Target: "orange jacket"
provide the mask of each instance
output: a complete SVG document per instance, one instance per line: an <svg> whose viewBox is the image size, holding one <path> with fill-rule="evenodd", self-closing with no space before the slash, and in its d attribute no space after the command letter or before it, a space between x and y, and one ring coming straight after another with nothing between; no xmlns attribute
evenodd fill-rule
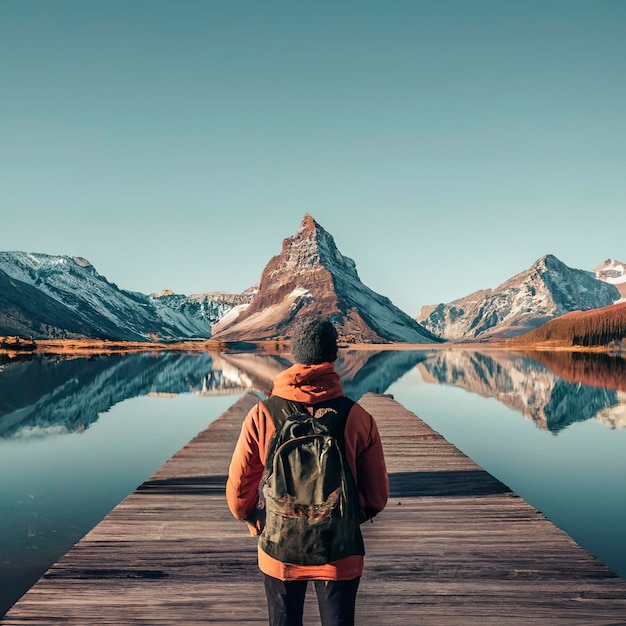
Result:
<svg viewBox="0 0 626 626"><path fill-rule="evenodd" d="M244 420L239 438L231 461L226 489L227 502L234 517L241 520L248 518L253 511L258 499L258 487L264 467L268 446L275 429L273 421L262 403L257 403L250 411ZM359 405L355 403L347 418L345 430L345 450L346 458L357 484L364 518L372 518L385 507L389 493L389 485L382 447L377 427L373 417ZM339 378L334 369L333 363L324 363L316 365L296 364L278 375L274 381L273 395L310 405L344 395ZM259 548L259 567L264 573L282 580L349 580L361 575L363 566L363 557L359 555L350 556L327 565L306 566L283 563L272 558ZM258 534L258 530L249 523L251 534Z"/></svg>

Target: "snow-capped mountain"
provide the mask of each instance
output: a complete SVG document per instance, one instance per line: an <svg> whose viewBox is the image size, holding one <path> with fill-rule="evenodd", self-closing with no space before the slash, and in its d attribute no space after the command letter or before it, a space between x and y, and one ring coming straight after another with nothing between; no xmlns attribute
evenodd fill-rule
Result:
<svg viewBox="0 0 626 626"><path fill-rule="evenodd" d="M610 305L621 297L615 286L597 279L594 273L569 267L551 254L539 259L528 269L511 278L495 289L482 290L446 304L423 307L417 319L428 330L449 340L473 340L494 337L512 337L537 327L553 318L575 310L587 310Z"/></svg>
<svg viewBox="0 0 626 626"><path fill-rule="evenodd" d="M87 322L62 304L31 285L13 278L1 269L2 265L0 261L0 335L4 334L38 338L51 337L62 337L73 338L89 336L90 326Z"/></svg>
<svg viewBox="0 0 626 626"><path fill-rule="evenodd" d="M143 341L151 339L167 340L187 338L210 338L212 323L233 306L225 294L206 294L185 300L185 296L149 296L139 293L122 290L98 273L90 263L83 258L19 252L0 252L0 334L15 334L37 338L72 338L85 337Z"/></svg>
<svg viewBox="0 0 626 626"><path fill-rule="evenodd" d="M236 294L221 292L210 292L190 295L176 294L169 290L151 294L150 298L153 303L164 306L192 319L200 320L210 328L217 322L230 313L233 309L248 305L256 292L257 288L253 287L240 294Z"/></svg>
<svg viewBox="0 0 626 626"><path fill-rule="evenodd" d="M594 269L595 274L598 279L616 286L620 293L622 299L626 299L626 264L613 259L608 259Z"/></svg>
<svg viewBox="0 0 626 626"><path fill-rule="evenodd" d="M374 292L360 281L354 261L342 255L336 247L333 237L307 213L295 235L284 240L281 253L270 260L262 274L258 291L250 304L232 312L214 327L214 338L228 340L259 340L289 337L294 320L302 314L319 312L331 318L336 325L343 341L378 343L392 341L418 343L432 343L440 340L395 306L389 299Z"/></svg>

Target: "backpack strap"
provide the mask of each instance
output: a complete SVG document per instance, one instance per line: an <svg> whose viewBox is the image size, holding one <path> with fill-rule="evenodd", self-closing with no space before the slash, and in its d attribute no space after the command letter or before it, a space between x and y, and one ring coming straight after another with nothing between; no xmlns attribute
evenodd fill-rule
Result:
<svg viewBox="0 0 626 626"><path fill-rule="evenodd" d="M310 405L300 402L285 399L278 396L271 396L262 402L273 420L275 427L275 437L279 432L280 428L289 417L295 414L311 415L308 408L313 406L313 417L320 419L337 440L341 451L345 456L345 426L350 412L355 403L352 399L344 396L326 400ZM266 460L266 465L273 458L274 444L273 437L268 449L268 456ZM329 409L340 419L324 420L325 409Z"/></svg>
<svg viewBox="0 0 626 626"><path fill-rule="evenodd" d="M309 414L309 407L313 407L313 417L323 417L324 409L331 409L342 417L343 431L347 417L355 402L349 398L345 396L335 398L310 405L300 402L285 399L278 396L271 396L262 402L272 419L277 431L287 418L297 413ZM335 436L340 434L338 431Z"/></svg>
<svg viewBox="0 0 626 626"><path fill-rule="evenodd" d="M271 396L262 402L262 403L272 418L276 431L278 431L287 418L294 414L301 413L308 414L307 406L303 403L285 399L278 396Z"/></svg>

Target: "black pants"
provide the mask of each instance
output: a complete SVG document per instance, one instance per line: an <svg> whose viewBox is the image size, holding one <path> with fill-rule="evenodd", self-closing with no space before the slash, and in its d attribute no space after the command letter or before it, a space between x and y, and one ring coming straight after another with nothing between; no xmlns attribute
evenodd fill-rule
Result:
<svg viewBox="0 0 626 626"><path fill-rule="evenodd" d="M307 581L282 581L264 574L265 587L268 605L270 626L302 626L303 609L307 585ZM314 581L318 602L322 626L354 626L355 602L360 576L352 580L344 581Z"/></svg>

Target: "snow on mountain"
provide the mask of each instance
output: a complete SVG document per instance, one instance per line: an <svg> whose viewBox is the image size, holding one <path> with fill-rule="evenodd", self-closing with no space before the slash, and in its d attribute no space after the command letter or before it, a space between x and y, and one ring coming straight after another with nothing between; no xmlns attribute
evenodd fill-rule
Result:
<svg viewBox="0 0 626 626"><path fill-rule="evenodd" d="M61 336L69 338L77 338L88 335L90 329L90 325L73 312L66 308L63 304L41 292L37 288L11 277L0 269L0 335L15 335L25 337L54 337Z"/></svg>
<svg viewBox="0 0 626 626"><path fill-rule="evenodd" d="M389 299L374 292L360 281L354 261L342 255L336 247L333 237L307 213L295 235L284 240L281 253L271 259L263 271L258 291L247 308L234 319L222 319L214 328L214 338L228 340L258 340L289 337L294 320L303 314L320 313L332 319L343 341L380 343L390 341L417 343L432 343L440 340L391 303Z"/></svg>
<svg viewBox="0 0 626 626"><path fill-rule="evenodd" d="M153 304L158 307L162 316L172 315L172 311L188 319L195 320L200 326L212 329L213 325L225 317L229 316L233 310L238 311L247 306L253 298L254 291L248 290L241 294L235 294L220 292L211 292L187 296L180 294L176 294L168 290L157 294L151 294L150 299Z"/></svg>
<svg viewBox="0 0 626 626"><path fill-rule="evenodd" d="M626 271L625 264L619 261L612 259L608 259L594 269L597 278L606 282L617 283L626 282Z"/></svg>
<svg viewBox="0 0 626 626"><path fill-rule="evenodd" d="M620 293L622 301L626 301L626 264L613 259L608 259L594 269L595 274L598 279L616 286Z"/></svg>
<svg viewBox="0 0 626 626"><path fill-rule="evenodd" d="M511 337L532 329L555 317L571 311L592 309L607 306L619 299L619 292L615 286L599 280L590 272L570 268L552 255L547 255L538 260L528 269L511 278L495 289L482 290L446 304L424 307L417 318L425 328L449 340L472 340L493 337Z"/></svg>
<svg viewBox="0 0 626 626"><path fill-rule="evenodd" d="M14 307L19 324L14 331L20 334L29 334L36 338L59 337L89 337L128 340L144 340L155 338L166 340L192 337L203 338L209 337L211 333L211 322L182 307L178 309L168 306L164 300L147 296L143 294L121 290L98 273L88 261L79 257L61 256L20 252L0 252L0 272L4 277L5 284L16 293L11 303ZM52 309L55 319L54 325L45 319L33 318L33 311L25 311L26 302L19 301L18 295L28 289L30 303L36 308ZM5 332L11 332L11 321L5 316L0 323Z"/></svg>
<svg viewBox="0 0 626 626"><path fill-rule="evenodd" d="M84 258L21 252L0 252L0 334L30 336L35 338L86 337L144 341L213 337L225 340L254 340L289 337L292 322L301 314L319 312L333 319L344 342L388 342L431 343L441 339L466 340L514 336L570 311L597 308L626 297L626 264L609 258L591 273L570 268L551 255L539 259L534 265L496 288L479 291L449 303L423 307L416 321L394 306L389 299L374 292L361 282L354 261L339 252L332 236L307 214L295 235L284 240L281 253L270 260L263 272L260 284L241 294L204 293L187 296L169 291L148 295L122 290L97 272L91 263Z"/></svg>

